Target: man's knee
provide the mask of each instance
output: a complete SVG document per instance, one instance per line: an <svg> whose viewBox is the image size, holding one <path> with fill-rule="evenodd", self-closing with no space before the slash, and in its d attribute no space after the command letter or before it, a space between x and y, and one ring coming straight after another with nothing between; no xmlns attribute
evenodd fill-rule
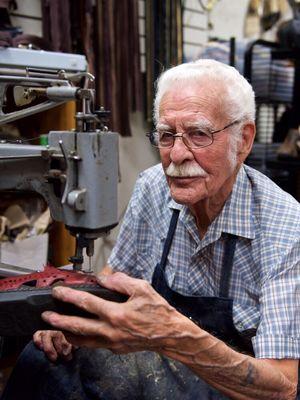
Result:
<svg viewBox="0 0 300 400"><path fill-rule="evenodd" d="M34 341L30 341L26 346L21 353L17 363L17 366L21 364L23 369L24 368L28 365L30 365L30 367L34 366L34 368L40 368L44 365L48 365L49 361L42 350L38 349L33 342Z"/></svg>

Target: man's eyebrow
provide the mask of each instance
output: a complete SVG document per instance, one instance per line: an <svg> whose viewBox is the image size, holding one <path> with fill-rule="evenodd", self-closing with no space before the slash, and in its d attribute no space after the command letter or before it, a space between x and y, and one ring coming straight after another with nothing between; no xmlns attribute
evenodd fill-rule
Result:
<svg viewBox="0 0 300 400"><path fill-rule="evenodd" d="M195 121L191 122L187 121L187 122L182 125L184 125L184 129L192 129L209 130L213 130L213 126L212 125L209 121L205 120L200 120L202 121ZM159 123L156 125L156 129L158 130L162 130L173 131L174 129L169 125L165 123Z"/></svg>
<svg viewBox="0 0 300 400"><path fill-rule="evenodd" d="M184 128L187 129L191 129L208 130L213 130L213 126L212 125L209 121L205 120L201 120L201 121L188 122L184 124Z"/></svg>
<svg viewBox="0 0 300 400"><path fill-rule="evenodd" d="M169 130L173 129L168 125L163 123L159 123L156 125L156 129L159 130Z"/></svg>

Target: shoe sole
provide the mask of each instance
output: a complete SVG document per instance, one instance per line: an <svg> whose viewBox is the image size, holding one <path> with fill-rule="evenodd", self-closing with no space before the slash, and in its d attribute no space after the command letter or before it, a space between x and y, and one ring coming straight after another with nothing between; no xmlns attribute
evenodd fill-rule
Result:
<svg viewBox="0 0 300 400"><path fill-rule="evenodd" d="M64 315L79 316L89 318L98 318L93 314L89 313L79 308L72 304L60 301L52 297L51 292L53 288L21 288L17 290L0 291L0 336L29 336L39 330L55 330L55 328L47 324L41 317L41 313L45 311L54 311ZM121 294L98 286L84 285L68 285L68 287L93 294L106 300L120 303L124 302L129 298Z"/></svg>

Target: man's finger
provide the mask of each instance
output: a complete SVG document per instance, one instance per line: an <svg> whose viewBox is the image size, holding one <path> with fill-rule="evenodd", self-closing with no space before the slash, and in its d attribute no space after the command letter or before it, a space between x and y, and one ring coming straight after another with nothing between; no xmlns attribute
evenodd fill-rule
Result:
<svg viewBox="0 0 300 400"><path fill-rule="evenodd" d="M55 298L65 302L71 303L80 308L84 310L101 318L106 319L106 317L112 314L113 310L119 303L112 302L107 300L105 300L87 292L82 291L66 287L57 286L52 289L52 294Z"/></svg>
<svg viewBox="0 0 300 400"><path fill-rule="evenodd" d="M91 319L72 316L61 315L54 312L47 312L42 313L42 318L48 323L61 330L69 332L77 336L97 336L102 337L109 341L114 334L116 337L116 333L106 322L102 321Z"/></svg>
<svg viewBox="0 0 300 400"><path fill-rule="evenodd" d="M63 334L61 333L60 335L56 336L53 337L53 343L55 348L59 355L68 355L71 351L72 347L70 343L67 342Z"/></svg>
<svg viewBox="0 0 300 400"><path fill-rule="evenodd" d="M41 331L36 331L38 332L35 332L33 336L33 340L34 344L42 350L43 348L42 340L41 335Z"/></svg>
<svg viewBox="0 0 300 400"><path fill-rule="evenodd" d="M56 361L58 354L54 346L54 344L51 335L48 334L48 331L44 332L46 333L42 333L42 348L45 353L50 360L52 361Z"/></svg>
<svg viewBox="0 0 300 400"><path fill-rule="evenodd" d="M56 348L59 355L61 357L68 361L72 359L72 345L66 341L65 342L65 343L60 342L56 339L54 342L55 348Z"/></svg>

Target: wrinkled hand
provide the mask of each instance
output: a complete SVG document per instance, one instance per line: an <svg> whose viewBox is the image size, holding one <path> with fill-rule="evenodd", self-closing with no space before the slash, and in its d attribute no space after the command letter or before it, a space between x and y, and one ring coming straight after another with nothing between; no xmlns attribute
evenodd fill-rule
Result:
<svg viewBox="0 0 300 400"><path fill-rule="evenodd" d="M66 339L63 333L59 331L46 330L44 331L37 331L33 336L33 340L35 344L39 349L43 350L48 358L52 361L56 361L59 357L67 361L72 360L72 352L73 346Z"/></svg>
<svg viewBox="0 0 300 400"><path fill-rule="evenodd" d="M42 316L44 320L52 325L57 329L63 330L68 341L74 345L82 346L107 348L118 354L144 350L160 351L169 341L182 335L182 318L187 319L179 313L145 281L132 278L122 273L115 273L109 276L99 276L98 280L101 285L109 289L114 290L129 296L128 300L124 303L116 303L99 298L89 293L65 287L56 286L52 292L53 296L60 300L71 303L96 316L96 319L62 315L52 312L44 312Z"/></svg>

